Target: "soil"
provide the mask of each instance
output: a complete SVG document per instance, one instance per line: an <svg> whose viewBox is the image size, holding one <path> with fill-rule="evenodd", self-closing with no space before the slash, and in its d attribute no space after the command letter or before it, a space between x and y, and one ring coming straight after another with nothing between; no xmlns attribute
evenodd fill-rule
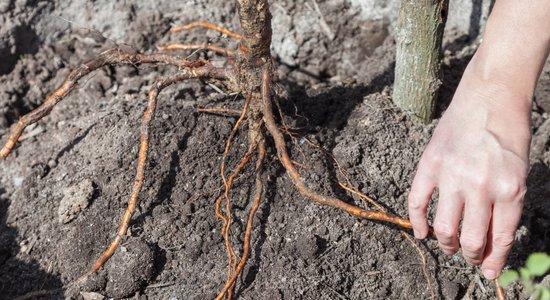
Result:
<svg viewBox="0 0 550 300"><path fill-rule="evenodd" d="M61 288L85 272L114 236L131 188L136 165L139 122L145 103L145 94L152 81L175 70L171 68L131 67L105 68L91 76L47 117L26 131L22 143L6 161L0 163L0 299L9 299L37 290ZM302 136L319 143L340 161L357 187L393 212L406 217L406 196L419 158L437 122L427 126L415 125L392 104L391 99L395 44L387 20L364 20L359 7L346 0L318 1L320 15L311 1L279 1L273 4L274 54L279 67L281 102L287 123L300 129ZM160 97L144 188L127 237L112 259L81 288L65 288L45 298L89 299L93 296L138 299L212 299L225 283L227 258L212 205L221 183L218 172L225 142L235 119L196 113L197 106L241 107L243 101L219 92L210 82L191 81L166 89ZM268 183L255 223L251 256L235 291L240 299L430 299L430 294L421 270L419 254L397 229L380 223L361 221L341 212L309 202L297 193L271 150L265 176ZM235 48L236 42L216 33L199 29L179 34L168 34L169 26L199 20L209 21L239 31L233 1L217 0L171 1L69 1L1 0L0 5L0 129L2 141L17 118L35 107L80 63L113 46L149 51L169 42L214 43ZM538 86L533 111L533 143L525 211L508 265L518 268L532 251L550 251L550 181L550 62L546 66ZM482 279L478 269L467 266L459 254L449 258L440 253L434 240L417 243L428 258L427 267L438 299L489 299L495 297L492 283ZM338 174L329 158L298 138L288 140L294 159L299 162L310 186L363 206L358 199L351 198L334 182ZM446 37L441 112L445 108L478 41L452 34ZM233 192L235 246L242 241L252 183L250 176L242 176ZM233 167L246 149L246 135L240 135L234 144L229 163ZM508 291L510 298L528 298L517 286ZM195 53L220 62L224 57Z"/></svg>

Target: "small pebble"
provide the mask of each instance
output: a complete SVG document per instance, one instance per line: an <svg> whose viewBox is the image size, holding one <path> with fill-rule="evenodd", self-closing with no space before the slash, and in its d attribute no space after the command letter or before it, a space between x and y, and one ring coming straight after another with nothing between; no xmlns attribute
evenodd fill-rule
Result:
<svg viewBox="0 0 550 300"><path fill-rule="evenodd" d="M102 300L106 298L102 295L98 293L92 292L80 292L81 295L84 300Z"/></svg>
<svg viewBox="0 0 550 300"><path fill-rule="evenodd" d="M57 166L57 162L53 159L49 160L47 164L51 169L56 167Z"/></svg>
<svg viewBox="0 0 550 300"><path fill-rule="evenodd" d="M24 177L18 176L14 176L13 179L13 183L15 187L20 187L22 184L24 180Z"/></svg>
<svg viewBox="0 0 550 300"><path fill-rule="evenodd" d="M329 232L328 228L324 225L323 226L322 224L318 226L315 232L315 234L319 235L320 236L324 236L328 234Z"/></svg>

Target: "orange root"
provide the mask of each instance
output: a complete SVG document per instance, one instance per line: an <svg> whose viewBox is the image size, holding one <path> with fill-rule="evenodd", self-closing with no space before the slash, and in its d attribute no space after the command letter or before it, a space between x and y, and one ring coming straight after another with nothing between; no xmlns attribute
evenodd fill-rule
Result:
<svg viewBox="0 0 550 300"><path fill-rule="evenodd" d="M207 44L168 44L170 45L156 47L162 51L185 50L208 50L221 54L228 56L232 56L236 53L234 51L223 48L218 46Z"/></svg>
<svg viewBox="0 0 550 300"><path fill-rule="evenodd" d="M169 30L174 33L177 32L189 30L197 27L201 27L209 29L214 30L232 37L236 39L240 39L243 37L239 34L231 31L227 29L217 25L208 22L202 21L197 21L186 25L174 27Z"/></svg>
<svg viewBox="0 0 550 300"><path fill-rule="evenodd" d="M232 299L233 291L236 285L236 280L244 267L248 259L250 251L250 242L253 225L253 221L261 201L263 190L263 182L261 176L266 154L265 144L262 140L258 146L258 156L256 164L255 177L255 191L252 205L247 222L243 246L243 253L241 258L231 277L226 282L222 290L216 298L218 300L223 298L227 293L227 299Z"/></svg>

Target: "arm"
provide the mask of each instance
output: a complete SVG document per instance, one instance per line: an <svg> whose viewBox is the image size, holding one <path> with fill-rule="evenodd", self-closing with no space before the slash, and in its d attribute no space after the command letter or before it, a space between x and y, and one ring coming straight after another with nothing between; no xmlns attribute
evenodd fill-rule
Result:
<svg viewBox="0 0 550 300"><path fill-rule="evenodd" d="M521 214L529 164L528 158L531 134L530 121L531 102L537 81L550 49L550 0L497 0L487 24L483 42L469 64L458 87L451 104L441 119L420 161L409 196L409 215L417 238L425 238L428 232L426 213L429 200L435 188L439 189L439 199L433 227L440 247L444 253L450 255L462 248L464 258L470 264L482 264L483 274L489 279L495 278L503 268L512 245ZM464 221L458 237L458 228L461 216Z"/></svg>

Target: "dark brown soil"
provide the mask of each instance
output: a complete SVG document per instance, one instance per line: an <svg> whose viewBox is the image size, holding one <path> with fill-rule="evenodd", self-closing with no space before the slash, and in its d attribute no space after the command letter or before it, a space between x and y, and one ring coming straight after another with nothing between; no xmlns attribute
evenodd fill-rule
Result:
<svg viewBox="0 0 550 300"><path fill-rule="evenodd" d="M136 168L139 119L144 108L146 90L153 80L174 70L167 68L107 68L94 74L45 119L26 131L25 139L8 160L0 163L0 299L9 299L35 290L60 288L85 272L113 237L126 204ZM288 93L280 100L289 123L300 128L304 137L316 141L338 158L361 191L376 198L392 212L406 217L406 197L419 157L435 125L421 126L412 124L391 102L394 48L388 22L363 20L357 8L343 0L317 1L335 39L323 28L311 1L278 1L273 5L274 53L279 64L280 86ZM219 93L205 82L191 81L163 91L156 116L147 179L128 236L112 259L80 290L67 288L47 298L82 298L80 291L96 292L107 297L142 299L212 299L225 282L227 258L213 206L216 193L209 193L220 186L219 167L224 145L235 119L195 113L197 106L228 106L238 108L242 101ZM336 210L311 203L297 193L271 150L265 176L268 186L255 222L251 258L236 289L240 299L430 299L430 294L421 271L419 255L397 229L386 225L358 220ZM64 1L0 0L0 133L2 140L18 117L36 107L75 65L112 46L149 50L170 41L209 42L235 47L235 43L216 33L200 30L172 35L166 32L171 26L201 19L239 30L233 3L223 0L169 1ZM518 268L532 251L550 251L550 119L550 62L541 77L533 110L534 137L525 213L509 263ZM481 278L477 269L466 265L460 255L444 257L432 240L419 244L428 258L428 269L438 299L493 299L493 285ZM303 139L288 140L294 159L305 166L301 171L316 190L339 196L363 206L357 199L350 198L335 182L337 175L330 159L307 145ZM447 37L442 103L448 102L476 45L463 37ZM234 243L241 243L252 181L246 176L239 179L233 192L235 214ZM246 149L246 135L236 139L229 159L232 167ZM517 287L508 292L512 298L527 298Z"/></svg>

